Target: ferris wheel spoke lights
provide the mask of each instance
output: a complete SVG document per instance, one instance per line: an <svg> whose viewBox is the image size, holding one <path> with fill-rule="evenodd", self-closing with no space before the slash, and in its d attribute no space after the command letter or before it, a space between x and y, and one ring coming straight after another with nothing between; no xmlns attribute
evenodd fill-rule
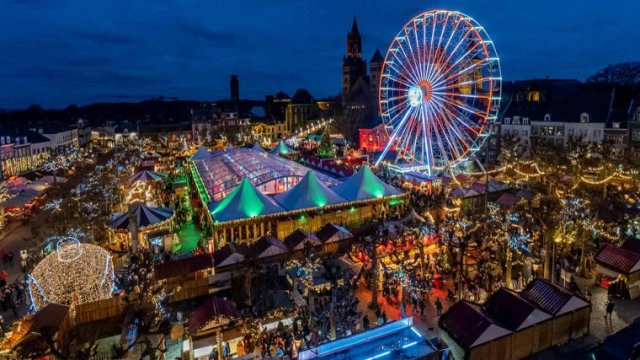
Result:
<svg viewBox="0 0 640 360"><path fill-rule="evenodd" d="M395 152L394 163L402 163L405 169L425 172L429 175L434 175L441 170L454 167L478 150L489 134L491 122L495 121L499 107L501 87L500 63L493 43L483 27L473 19L459 12L442 10L435 10L422 13L409 21L393 40L387 51L379 79L379 111L389 133L389 141L375 164L380 163L391 151Z"/></svg>

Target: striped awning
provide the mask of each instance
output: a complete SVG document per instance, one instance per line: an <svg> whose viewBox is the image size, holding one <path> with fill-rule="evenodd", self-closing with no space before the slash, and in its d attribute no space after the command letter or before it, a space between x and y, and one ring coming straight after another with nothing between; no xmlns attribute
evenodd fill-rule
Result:
<svg viewBox="0 0 640 360"><path fill-rule="evenodd" d="M156 181L161 180L167 176L166 174L150 171L146 170L138 172L129 178L130 183L133 184L140 181L145 182L152 182Z"/></svg>

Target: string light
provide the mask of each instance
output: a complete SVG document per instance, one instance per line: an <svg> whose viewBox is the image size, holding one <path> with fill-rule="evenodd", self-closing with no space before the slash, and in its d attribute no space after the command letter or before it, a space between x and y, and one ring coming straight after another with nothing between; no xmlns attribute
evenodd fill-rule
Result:
<svg viewBox="0 0 640 360"><path fill-rule="evenodd" d="M34 310L40 309L49 303L56 303L66 305L76 305L100 300L111 297L114 280L114 268L111 256L108 251L96 245L80 243L75 237L65 237L57 242L55 250L41 261L28 276L28 292Z"/></svg>

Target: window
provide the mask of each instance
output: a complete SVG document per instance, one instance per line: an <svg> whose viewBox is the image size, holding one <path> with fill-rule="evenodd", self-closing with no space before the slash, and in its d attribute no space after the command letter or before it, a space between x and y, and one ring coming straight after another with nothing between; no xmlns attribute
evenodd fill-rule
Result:
<svg viewBox="0 0 640 360"><path fill-rule="evenodd" d="M612 128L614 129L618 129L620 128L620 124L619 122L616 122L612 123Z"/></svg>
<svg viewBox="0 0 640 360"><path fill-rule="evenodd" d="M544 117L544 121L548 122L551 121L551 115L549 114L545 114Z"/></svg>
<svg viewBox="0 0 640 360"><path fill-rule="evenodd" d="M522 120L522 124L524 125L528 125L529 123L529 119L528 117L524 117Z"/></svg>

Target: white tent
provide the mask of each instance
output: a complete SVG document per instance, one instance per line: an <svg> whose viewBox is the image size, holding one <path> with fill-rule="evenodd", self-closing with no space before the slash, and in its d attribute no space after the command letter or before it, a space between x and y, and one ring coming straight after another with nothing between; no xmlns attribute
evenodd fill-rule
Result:
<svg viewBox="0 0 640 360"><path fill-rule="evenodd" d="M378 178L370 169L366 164L360 170L341 184L332 187L333 191L348 201L353 201L380 198L387 196L400 195L401 191L387 184Z"/></svg>
<svg viewBox="0 0 640 360"><path fill-rule="evenodd" d="M248 218L275 213L284 212L285 210L268 197L263 194L254 187L248 179L244 178L240 184L226 197L218 202L210 203L209 209L214 219L222 222Z"/></svg>
<svg viewBox="0 0 640 360"><path fill-rule="evenodd" d="M294 210L319 207L346 202L346 200L337 194L320 181L314 171L310 170L296 186L285 192L272 196L283 208L290 210Z"/></svg>

